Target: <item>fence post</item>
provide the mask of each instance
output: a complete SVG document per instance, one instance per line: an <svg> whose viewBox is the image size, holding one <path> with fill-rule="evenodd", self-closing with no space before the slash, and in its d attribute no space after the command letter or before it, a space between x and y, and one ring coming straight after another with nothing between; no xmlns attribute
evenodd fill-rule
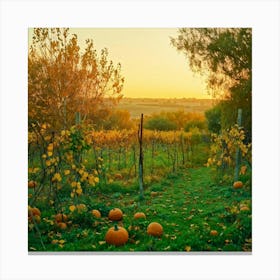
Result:
<svg viewBox="0 0 280 280"><path fill-rule="evenodd" d="M237 147L236 152L236 157L235 161L236 161L235 165L234 178L234 182L238 181L239 175L239 171L240 167L241 157L240 149L241 148ZM241 126L242 116L242 109L238 109L237 123L239 127Z"/></svg>
<svg viewBox="0 0 280 280"><path fill-rule="evenodd" d="M140 200L144 199L143 186L143 149L142 145L143 135L143 114L142 112L141 116L138 133L139 149L139 189L140 195L139 193Z"/></svg>
<svg viewBox="0 0 280 280"><path fill-rule="evenodd" d="M76 112L75 117L75 124L78 125L81 123L81 116L80 112Z"/></svg>

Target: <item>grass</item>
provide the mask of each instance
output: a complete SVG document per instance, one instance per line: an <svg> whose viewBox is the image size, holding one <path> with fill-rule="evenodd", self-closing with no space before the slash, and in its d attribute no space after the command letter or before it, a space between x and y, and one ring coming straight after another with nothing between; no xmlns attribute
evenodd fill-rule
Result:
<svg viewBox="0 0 280 280"><path fill-rule="evenodd" d="M89 195L81 199L80 203L86 204L87 212L70 214L68 209L67 198L65 198L65 213L69 214L69 222L67 230L60 230L53 224L54 208L49 206L47 200L39 200L36 206L40 208L42 213L41 223L38 225L46 251L108 251L145 252L158 251L162 252L175 251L251 251L251 211L240 211L240 205L247 204L251 210L251 190L248 182L243 189L234 190L231 185L218 185L212 180L211 170L204 167L198 168L182 168L175 173L167 175L159 181L152 182L145 186L144 201L139 200L137 184L130 187L124 185L121 181L106 185L102 185ZM117 247L107 244L104 238L107 231L113 224L107 217L109 210L116 207L121 208L124 213L124 218L120 223L129 231L129 240L127 244ZM42 251L42 247L38 233L34 227L29 232L29 251ZM146 230L149 223L155 221L163 225L164 233L160 239L147 235ZM146 214L146 220L133 220L133 214L140 211ZM89 211L93 209L98 209L103 216L99 219L94 218ZM218 234L214 236L210 234L211 230L216 230Z"/></svg>

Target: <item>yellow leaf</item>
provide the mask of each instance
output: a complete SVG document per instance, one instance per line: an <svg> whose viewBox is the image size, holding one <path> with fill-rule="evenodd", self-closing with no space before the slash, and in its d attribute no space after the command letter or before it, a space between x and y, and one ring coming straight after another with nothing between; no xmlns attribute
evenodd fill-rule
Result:
<svg viewBox="0 0 280 280"><path fill-rule="evenodd" d="M77 188L79 189L76 189L76 192L79 196L82 192L82 189L81 188Z"/></svg>
<svg viewBox="0 0 280 280"><path fill-rule="evenodd" d="M60 245L61 244L64 244L66 241L62 239L63 240L59 240Z"/></svg>
<svg viewBox="0 0 280 280"><path fill-rule="evenodd" d="M99 245L103 245L107 242L105 241L99 241L99 243L98 241Z"/></svg>
<svg viewBox="0 0 280 280"><path fill-rule="evenodd" d="M65 170L64 173L65 175L69 175L70 174L70 170Z"/></svg>
<svg viewBox="0 0 280 280"><path fill-rule="evenodd" d="M185 249L185 251L189 252L190 250L191 252L191 246L186 246Z"/></svg>

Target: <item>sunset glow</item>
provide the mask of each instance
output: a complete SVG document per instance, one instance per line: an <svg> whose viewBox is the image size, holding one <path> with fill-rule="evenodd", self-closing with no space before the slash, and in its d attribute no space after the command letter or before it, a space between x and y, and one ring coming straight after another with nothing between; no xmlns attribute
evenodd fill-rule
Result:
<svg viewBox="0 0 280 280"><path fill-rule="evenodd" d="M125 97L178 98L211 98L206 92L205 84L203 80L199 75L195 75L188 67L188 63L186 57L182 54L177 52L170 42L170 37L175 37L177 34L177 28L70 28L70 34L77 34L80 47L82 51L85 45L84 43L86 39L93 39L94 44L98 54L101 49L106 47L109 52L109 57L114 64L121 63L122 67L122 73L125 78L124 87L122 93ZM29 31L29 43L31 42L32 32L32 28Z"/></svg>

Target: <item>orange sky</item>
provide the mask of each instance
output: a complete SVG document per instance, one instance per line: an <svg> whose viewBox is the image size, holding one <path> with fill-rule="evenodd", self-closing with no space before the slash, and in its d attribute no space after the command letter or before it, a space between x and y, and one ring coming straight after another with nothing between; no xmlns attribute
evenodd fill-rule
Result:
<svg viewBox="0 0 280 280"><path fill-rule="evenodd" d="M122 94L127 97L176 98L211 98L206 92L205 85L200 76L193 74L188 67L187 61L183 54L178 52L170 43L169 36L176 37L177 29L171 28L70 28L70 33L74 33L78 35L79 44L83 50L84 43L87 38L93 39L94 45L98 52L104 47L108 48L109 54L109 59L116 63L120 62L122 66L122 73L125 78L124 88ZM30 38L33 32L29 32Z"/></svg>

